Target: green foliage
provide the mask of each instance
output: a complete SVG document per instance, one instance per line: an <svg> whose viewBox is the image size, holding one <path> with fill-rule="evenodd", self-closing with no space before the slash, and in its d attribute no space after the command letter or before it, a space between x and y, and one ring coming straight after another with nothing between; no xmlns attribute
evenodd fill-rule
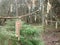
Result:
<svg viewBox="0 0 60 45"><path fill-rule="evenodd" d="M28 25L22 22L22 29L20 31L20 40L19 42L15 35L15 20L13 21L14 20L9 20L5 22L7 24L5 26L1 27L0 28L0 40L5 40L5 43L7 39L7 43L10 39L12 43L11 45L19 45L17 44L26 45L44 45L42 39L41 41L40 32L40 28L39 30L36 28L30 25Z"/></svg>

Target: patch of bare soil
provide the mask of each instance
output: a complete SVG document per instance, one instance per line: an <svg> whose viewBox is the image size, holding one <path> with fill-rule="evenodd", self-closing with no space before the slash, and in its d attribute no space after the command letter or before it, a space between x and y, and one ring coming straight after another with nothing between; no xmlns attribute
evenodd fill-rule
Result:
<svg viewBox="0 0 60 45"><path fill-rule="evenodd" d="M43 32L42 36L45 43L45 45L60 45L60 29L46 29L45 32Z"/></svg>

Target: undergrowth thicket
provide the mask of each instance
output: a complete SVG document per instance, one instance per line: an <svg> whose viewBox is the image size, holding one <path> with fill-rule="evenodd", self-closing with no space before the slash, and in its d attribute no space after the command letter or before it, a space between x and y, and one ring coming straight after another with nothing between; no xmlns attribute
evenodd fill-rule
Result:
<svg viewBox="0 0 60 45"><path fill-rule="evenodd" d="M5 23L7 24L5 26L1 26L0 29L0 45L10 45L8 44L15 45L44 45L44 44L40 36L41 35L40 32L41 34L41 29L38 29L32 26L22 22L22 29L20 31L20 40L19 42L15 35L15 19L14 21L12 20L7 20Z"/></svg>

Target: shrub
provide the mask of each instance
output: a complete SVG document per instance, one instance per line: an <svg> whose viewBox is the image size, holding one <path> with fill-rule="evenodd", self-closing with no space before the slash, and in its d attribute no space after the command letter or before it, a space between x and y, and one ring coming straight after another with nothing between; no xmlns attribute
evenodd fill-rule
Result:
<svg viewBox="0 0 60 45"><path fill-rule="evenodd" d="M15 19L14 21L12 20L13 21L7 20L6 23L6 25L0 28L0 33L1 31L0 35L0 39L4 40L8 40L7 41L7 43L10 39L12 43L11 45L19 45L17 44L26 45L42 45L43 43L43 42L40 37L40 30L37 30L39 29L32 27L34 26L28 25L22 22L22 29L20 31L20 40L19 42L15 35ZM6 42L6 41L5 41L5 42Z"/></svg>

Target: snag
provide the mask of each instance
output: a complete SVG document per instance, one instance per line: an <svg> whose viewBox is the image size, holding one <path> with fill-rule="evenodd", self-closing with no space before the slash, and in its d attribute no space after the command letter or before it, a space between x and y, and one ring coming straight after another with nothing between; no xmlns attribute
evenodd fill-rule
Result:
<svg viewBox="0 0 60 45"><path fill-rule="evenodd" d="M22 25L21 20L17 20L15 26L16 24L16 36L18 39L19 41L20 39L20 32Z"/></svg>

